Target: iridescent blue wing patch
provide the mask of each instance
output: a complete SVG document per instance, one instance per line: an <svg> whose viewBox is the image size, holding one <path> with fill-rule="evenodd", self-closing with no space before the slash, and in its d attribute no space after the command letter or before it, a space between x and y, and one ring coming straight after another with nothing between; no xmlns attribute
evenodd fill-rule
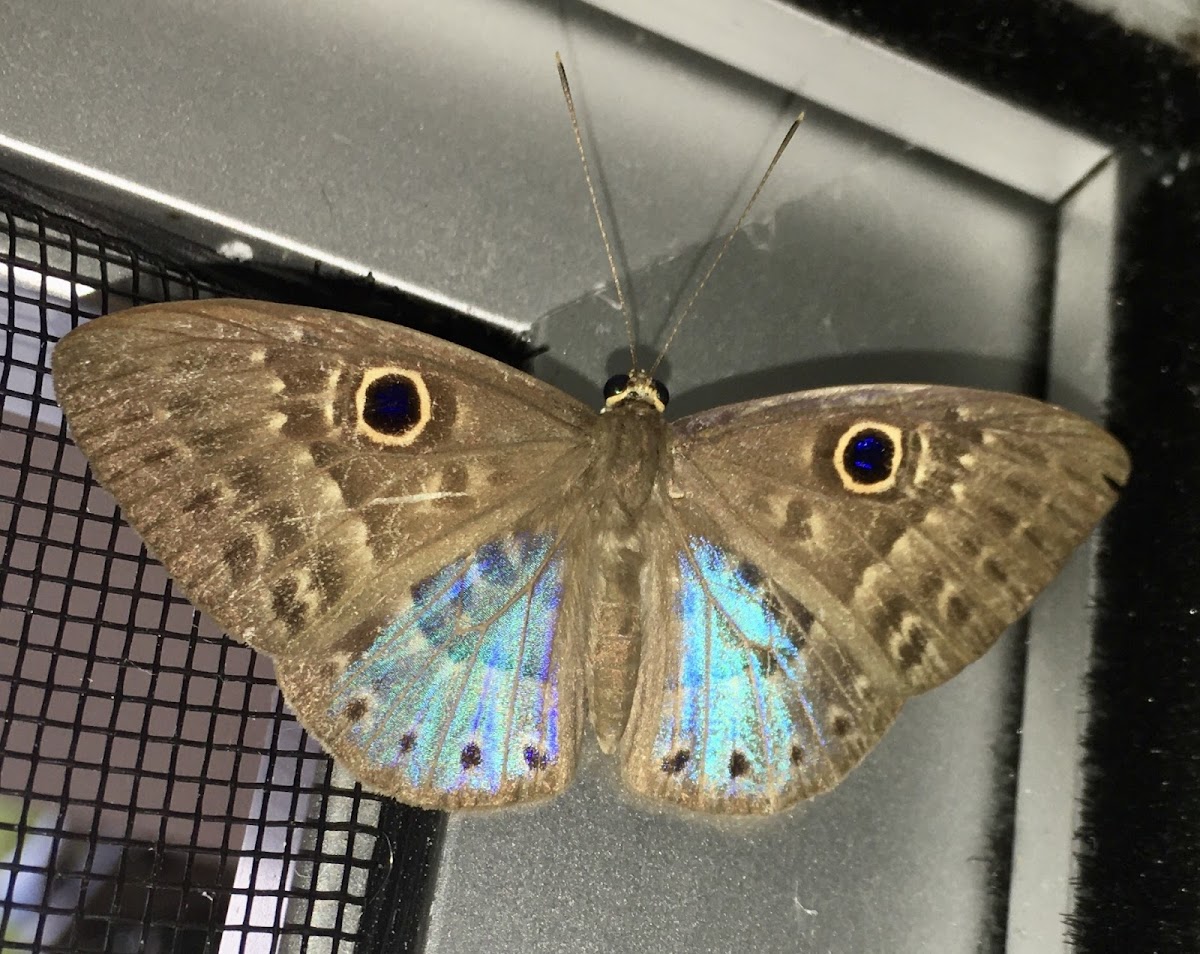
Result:
<svg viewBox="0 0 1200 954"><path fill-rule="evenodd" d="M694 532L681 539L677 549L664 549L645 599L650 600L637 691L621 749L623 775L628 786L644 795L671 801L691 809L731 813L768 813L831 788L877 742L900 708L899 698L877 696L810 610L750 562L703 535Z"/></svg>
<svg viewBox="0 0 1200 954"><path fill-rule="evenodd" d="M317 726L322 742L368 786L410 803L439 808L492 806L554 794L566 785L573 773L581 699L579 666L567 641L559 638L562 620L564 558L555 535L547 532L518 532L491 541L411 587L404 608L364 633L362 649L327 661L319 674L310 670L299 680L319 693L325 710L315 720L312 705L305 706L306 724ZM288 698L302 700L304 690L289 679Z"/></svg>

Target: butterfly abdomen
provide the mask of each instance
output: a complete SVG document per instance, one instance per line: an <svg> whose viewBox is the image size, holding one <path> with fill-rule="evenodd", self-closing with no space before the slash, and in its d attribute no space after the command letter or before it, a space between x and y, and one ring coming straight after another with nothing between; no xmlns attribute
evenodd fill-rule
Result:
<svg viewBox="0 0 1200 954"><path fill-rule="evenodd" d="M637 594L641 555L634 550L619 550L615 559L596 562L597 575L594 592L598 593L589 613L588 666L589 709L592 723L602 750L609 754L614 750L624 730L633 696L641 653L642 638Z"/></svg>

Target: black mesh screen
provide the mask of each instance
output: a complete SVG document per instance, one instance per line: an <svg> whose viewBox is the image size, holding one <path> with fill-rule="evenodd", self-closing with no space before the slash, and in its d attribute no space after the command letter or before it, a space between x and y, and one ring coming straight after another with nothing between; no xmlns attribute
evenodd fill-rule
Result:
<svg viewBox="0 0 1200 954"><path fill-rule="evenodd" d="M0 591L0 931L5 951L152 952L299 950L400 950L419 943L424 883L440 822L437 816L386 805L339 777L282 706L269 660L226 638L188 604L127 525L66 434L49 373L51 348L63 334L93 315L143 302L224 293L227 287L0 191L0 303L4 311L0 461L0 525L3 535L3 578Z"/></svg>

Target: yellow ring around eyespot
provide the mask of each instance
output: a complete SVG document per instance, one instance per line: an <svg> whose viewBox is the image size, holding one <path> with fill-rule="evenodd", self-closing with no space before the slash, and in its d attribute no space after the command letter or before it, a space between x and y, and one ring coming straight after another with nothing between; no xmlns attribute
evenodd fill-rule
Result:
<svg viewBox="0 0 1200 954"><path fill-rule="evenodd" d="M873 494L890 490L895 484L904 456L901 430L893 425L871 420L857 421L846 429L837 443L833 457L833 464L845 488L853 492L863 494ZM856 482L846 469L843 462L846 450L852 438L864 431L873 429L881 432L892 441L893 455L891 471L885 480L870 484Z"/></svg>
<svg viewBox="0 0 1200 954"><path fill-rule="evenodd" d="M421 374L413 370L394 367L380 367L366 370L363 375L355 397L355 403L357 419L356 432L377 443L392 446L407 446L412 444L425 429L432 417L432 404L428 390ZM404 434L388 435L373 428L364 421L365 399L368 388L378 379L389 376L401 376L412 382L417 392L419 404L419 418Z"/></svg>

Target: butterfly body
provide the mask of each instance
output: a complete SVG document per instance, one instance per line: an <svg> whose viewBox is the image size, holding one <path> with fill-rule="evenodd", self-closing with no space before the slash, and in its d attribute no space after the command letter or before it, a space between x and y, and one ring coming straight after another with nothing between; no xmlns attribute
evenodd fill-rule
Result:
<svg viewBox="0 0 1200 954"><path fill-rule="evenodd" d="M652 542L645 539L648 530L661 524L656 515L670 475L669 430L659 409L642 400L630 400L596 417L594 443L598 451L595 466L580 492L593 501L590 520L580 530L590 539L581 545L593 551L591 581L587 588L587 678L589 715L602 751L612 753L624 729L632 703L641 653L641 577Z"/></svg>
<svg viewBox="0 0 1200 954"><path fill-rule="evenodd" d="M659 392L636 379L599 414L542 382L446 342L365 318L260 302L208 301L150 306L96 320L65 338L53 356L57 396L93 469L188 596L235 637L273 656L281 689L300 720L364 785L414 805L453 809L504 805L556 795L572 778L586 716L631 791L688 809L740 814L777 811L836 785L881 737L907 697L942 683L982 653L1027 607L1115 499L1130 464L1121 446L1097 427L1066 411L1020 396L918 385L880 385L787 394L666 421Z"/></svg>

